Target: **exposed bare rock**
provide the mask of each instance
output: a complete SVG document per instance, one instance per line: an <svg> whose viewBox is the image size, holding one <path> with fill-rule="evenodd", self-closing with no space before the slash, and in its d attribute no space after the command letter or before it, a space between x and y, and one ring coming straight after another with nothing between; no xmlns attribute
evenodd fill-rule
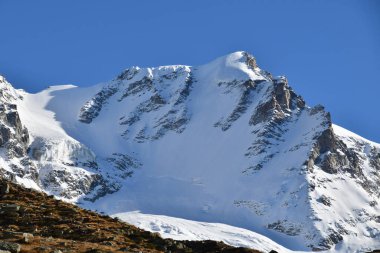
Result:
<svg viewBox="0 0 380 253"><path fill-rule="evenodd" d="M94 118L96 118L99 114L103 107L107 102L108 99L115 94L118 90L116 87L110 86L112 87L106 87L104 88L99 92L80 109L79 118L80 121L88 124L92 122Z"/></svg>
<svg viewBox="0 0 380 253"><path fill-rule="evenodd" d="M20 244L3 241L0 241L0 250L3 250L8 251L12 253L19 253L21 249L21 245Z"/></svg>
<svg viewBox="0 0 380 253"><path fill-rule="evenodd" d="M134 82L130 84L129 85L128 87L124 92L119 100L120 101L131 95L133 95L139 93L143 91L148 91L152 89L153 89L152 82L153 84L153 80L150 77L146 76L139 80Z"/></svg>
<svg viewBox="0 0 380 253"><path fill-rule="evenodd" d="M8 150L8 154L10 158L15 157L21 157L26 155L29 142L29 136L28 131L22 124L19 115L17 111L17 106L13 104L5 103L1 106L0 114L0 147L4 147Z"/></svg>
<svg viewBox="0 0 380 253"><path fill-rule="evenodd" d="M246 64L252 69L254 69L258 67L256 61L256 59L251 55L245 52L243 54L246 58Z"/></svg>
<svg viewBox="0 0 380 253"><path fill-rule="evenodd" d="M329 248L333 245L337 244L343 240L343 237L341 233L337 232L338 231L331 230L327 238L324 238L324 239L320 241L319 245L313 248L313 250L325 250L323 249ZM320 247L322 248L318 248L318 246Z"/></svg>
<svg viewBox="0 0 380 253"><path fill-rule="evenodd" d="M271 229L272 229L290 236L295 236L300 234L302 229L301 225L300 224L296 224L286 221L288 220L282 220L284 221L279 221L269 224L268 223L268 228Z"/></svg>
<svg viewBox="0 0 380 253"><path fill-rule="evenodd" d="M135 77L135 75L139 72L140 68L136 67L132 67L128 69L127 69L120 74L117 78L117 80L130 80Z"/></svg>
<svg viewBox="0 0 380 253"><path fill-rule="evenodd" d="M321 197L317 199L317 201L327 206L331 206L331 199L328 197L324 195L321 196Z"/></svg>
<svg viewBox="0 0 380 253"><path fill-rule="evenodd" d="M333 174L338 172L338 170L344 170L348 171L354 175L361 175L360 167L359 158L356 153L352 152L343 142L337 139L333 131L331 126L330 126L319 136L311 154L310 159L308 162L308 166L311 170L314 164L320 166L325 172Z"/></svg>
<svg viewBox="0 0 380 253"><path fill-rule="evenodd" d="M128 177L131 177L134 172L135 169L140 168L142 164L132 157L126 154L116 153L114 153L112 157L107 158L107 161L113 164L114 167L122 172L120 176L124 178Z"/></svg>

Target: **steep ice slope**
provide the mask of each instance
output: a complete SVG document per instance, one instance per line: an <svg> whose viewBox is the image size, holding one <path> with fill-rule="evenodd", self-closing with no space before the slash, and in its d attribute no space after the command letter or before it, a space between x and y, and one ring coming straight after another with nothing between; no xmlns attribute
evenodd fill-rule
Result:
<svg viewBox="0 0 380 253"><path fill-rule="evenodd" d="M78 141L67 134L66 129L71 127L67 124L63 126L63 123L56 120L57 111L46 110L46 107L50 101L54 97L54 93L77 88L72 85L64 85L47 88L48 89L36 94L28 94L24 92L19 92L24 99L17 101L18 109L22 122L26 125L30 132L30 143L28 151L38 174L36 182L40 186L33 188L41 188L47 193L56 195L63 199L76 201L87 193L92 192L103 195L102 192L107 182L101 175L96 173L96 168L95 153ZM63 104L60 110L66 114L71 110L70 104ZM81 102L78 90L77 92L76 101ZM113 191L112 186L107 186L107 191ZM24 185L31 183L24 180Z"/></svg>
<svg viewBox="0 0 380 253"><path fill-rule="evenodd" d="M243 52L236 52L199 67L177 65L153 68L132 67L119 75L115 80L89 88L66 86L53 87L34 95L17 91L24 99L14 99L22 122L29 129L30 137L27 156L34 168L34 177L19 175L15 179L22 183L29 177L36 187L85 206L112 214L137 210L146 213L161 214L208 222L220 222L246 228L263 234L294 250L325 249L353 237L366 239L369 246L379 242L379 149L377 145L339 131L332 126L329 114L320 105L313 108L306 106L302 98L294 93L284 77L272 77L269 73L258 68L253 57Z"/></svg>

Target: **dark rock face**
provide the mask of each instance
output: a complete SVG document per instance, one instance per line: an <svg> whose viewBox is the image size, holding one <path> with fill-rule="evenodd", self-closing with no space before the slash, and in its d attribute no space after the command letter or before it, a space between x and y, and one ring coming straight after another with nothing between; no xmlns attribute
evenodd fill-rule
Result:
<svg viewBox="0 0 380 253"><path fill-rule="evenodd" d="M301 227L298 226L294 224L288 223L287 219L283 221L278 221L267 225L268 228L285 234L291 236L296 236L300 234L301 232Z"/></svg>
<svg viewBox="0 0 380 253"><path fill-rule="evenodd" d="M372 148L370 155L370 164L379 171L380 171L380 150L378 150L374 148Z"/></svg>
<svg viewBox="0 0 380 253"><path fill-rule="evenodd" d="M297 109L301 109L305 108L305 102L302 97L298 95L289 87L287 79L284 77L279 77L281 78L273 79L273 80L275 87L275 89L274 94L276 99L280 105L282 109L282 110L289 109L293 110L299 108Z"/></svg>
<svg viewBox="0 0 380 253"><path fill-rule="evenodd" d="M0 145L2 146L8 142L11 138L11 133L10 128L6 127L5 125L1 124L0 127Z"/></svg>
<svg viewBox="0 0 380 253"><path fill-rule="evenodd" d="M317 199L317 201L327 206L331 206L331 202L330 198L324 195L321 196L321 197Z"/></svg>
<svg viewBox="0 0 380 253"><path fill-rule="evenodd" d="M95 175L94 179L91 183L88 193L92 193L93 194L89 194L84 197L83 196L83 200L93 202L102 197L106 196L107 194L111 194L118 191L121 187L121 185L116 182L112 182L104 178L103 176L99 175Z"/></svg>
<svg viewBox="0 0 380 253"><path fill-rule="evenodd" d="M19 158L26 155L29 142L29 135L27 130L22 124L17 111L17 106L13 104L4 103L0 109L0 147L5 147L8 151L8 157L17 157Z"/></svg>
<svg viewBox="0 0 380 253"><path fill-rule="evenodd" d="M134 82L130 84L129 85L127 89L124 92L119 101L121 101L127 97L138 93L142 91L148 91L154 88L152 87L153 81L151 77L146 76L139 80Z"/></svg>
<svg viewBox="0 0 380 253"><path fill-rule="evenodd" d="M334 245L342 241L343 240L343 236L339 232L332 230L331 229L330 233L327 238L324 239L320 241L319 246L320 248L318 249L323 250L330 249L332 245ZM316 250L319 248L315 248Z"/></svg>
<svg viewBox="0 0 380 253"><path fill-rule="evenodd" d="M93 121L93 119L97 117L109 98L115 94L118 90L116 87L108 87L104 88L99 92L81 108L79 116L79 121L89 124Z"/></svg>
<svg viewBox="0 0 380 253"><path fill-rule="evenodd" d="M122 172L121 176L122 178L126 178L132 176L134 169L140 168L142 164L132 157L126 154L117 153L113 153L113 157L107 158L107 161L111 163L114 167Z"/></svg>
<svg viewBox="0 0 380 253"><path fill-rule="evenodd" d="M246 52L243 53L243 54L246 58L246 62L247 66L251 68L252 69L256 68L257 66L258 68L256 61L256 59L251 55Z"/></svg>
<svg viewBox="0 0 380 253"><path fill-rule="evenodd" d="M262 102L258 107L257 111L251 116L250 124L255 125L269 120L273 117L278 120L285 118L289 111L290 110L300 109L301 110L305 107L305 103L303 99L299 96L295 94L293 90L289 87L286 78L282 77L272 80L274 87L270 91L269 99Z"/></svg>
<svg viewBox="0 0 380 253"><path fill-rule="evenodd" d="M344 142L338 139L334 133L332 126L330 114L325 112L323 106L318 105L311 109L311 115L318 113L324 114L325 120L325 124L329 127L319 135L316 140L313 150L311 151L309 160L306 163L308 168L312 170L314 165L318 166L324 171L330 174L336 174L340 170L344 170L357 175L361 175L360 164L360 160L357 154L352 150L348 148Z"/></svg>
<svg viewBox="0 0 380 253"><path fill-rule="evenodd" d="M270 100L263 103L259 105L257 110L255 114L251 117L250 124L255 125L261 123L269 119L272 115L276 117L276 118L280 118L284 117L284 114L280 106L274 96Z"/></svg>
<svg viewBox="0 0 380 253"><path fill-rule="evenodd" d="M117 80L130 80L139 72L139 68L135 67L133 67L128 69L127 69L120 74L117 78Z"/></svg>
<svg viewBox="0 0 380 253"><path fill-rule="evenodd" d="M310 158L307 163L308 168L312 170L313 165L317 165L323 170L328 173L334 174L338 172L338 170L346 170L355 175L361 174L359 159L358 155L347 147L343 142L337 139L335 135L331 126L331 121L329 121L330 127L328 128L319 136L311 153Z"/></svg>

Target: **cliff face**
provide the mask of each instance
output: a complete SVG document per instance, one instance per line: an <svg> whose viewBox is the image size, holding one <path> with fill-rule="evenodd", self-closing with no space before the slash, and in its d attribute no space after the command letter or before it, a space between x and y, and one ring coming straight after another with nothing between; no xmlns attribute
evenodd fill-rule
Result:
<svg viewBox="0 0 380 253"><path fill-rule="evenodd" d="M379 218L379 188L380 146L332 124L330 114L321 106L309 107L302 98L293 91L285 77L273 77L270 73L259 68L254 57L244 52L236 52L201 66L194 67L178 65L153 68L133 67L124 71L112 81L87 88L80 88L70 85L52 87L36 94L15 90L2 78L2 108L0 112L1 155L2 175L23 185L44 191L88 208L112 214L137 210L148 213L158 213L190 219L219 222L247 228L263 234L293 249L303 250L310 249L320 250L332 247L345 238L353 243L364 239L368 245L376 244L380 235Z"/></svg>

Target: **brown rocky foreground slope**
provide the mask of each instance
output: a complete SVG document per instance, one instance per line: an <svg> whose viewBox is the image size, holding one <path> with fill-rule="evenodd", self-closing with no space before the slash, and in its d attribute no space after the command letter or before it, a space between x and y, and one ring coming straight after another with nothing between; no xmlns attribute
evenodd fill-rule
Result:
<svg viewBox="0 0 380 253"><path fill-rule="evenodd" d="M95 213L64 202L42 193L29 189L23 188L0 178L0 250L7 250L4 252L36 252L40 253L79 252L162 252L259 252L251 249L235 248L221 242L207 241L177 241L169 239L163 239L157 234L145 231L113 218Z"/></svg>

